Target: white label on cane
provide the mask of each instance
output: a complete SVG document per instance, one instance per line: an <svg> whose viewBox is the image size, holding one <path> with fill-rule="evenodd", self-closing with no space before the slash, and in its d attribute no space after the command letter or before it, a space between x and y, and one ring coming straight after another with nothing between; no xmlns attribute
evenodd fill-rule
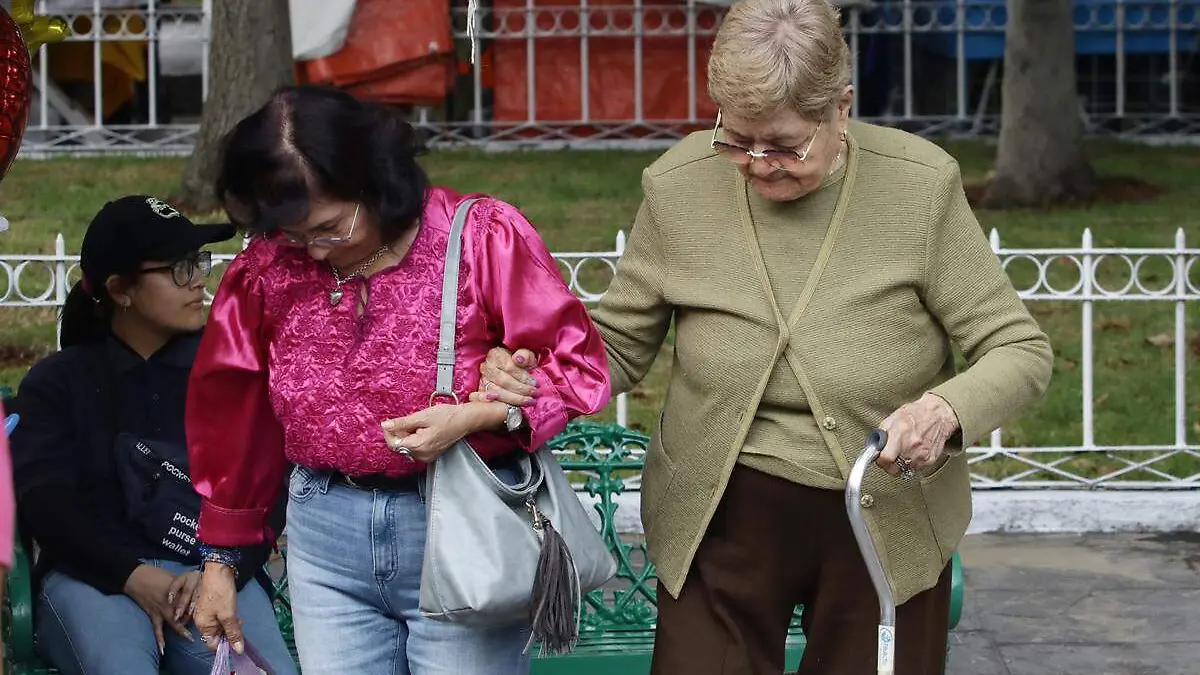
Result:
<svg viewBox="0 0 1200 675"><path fill-rule="evenodd" d="M880 625L878 631L878 646L877 665L878 675L893 675L894 671L894 651L895 647L894 643L895 637L894 628L882 625Z"/></svg>

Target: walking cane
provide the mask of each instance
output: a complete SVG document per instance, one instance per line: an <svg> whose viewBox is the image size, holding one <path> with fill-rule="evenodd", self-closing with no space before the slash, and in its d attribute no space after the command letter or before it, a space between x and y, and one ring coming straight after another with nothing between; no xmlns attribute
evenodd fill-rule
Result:
<svg viewBox="0 0 1200 675"><path fill-rule="evenodd" d="M862 483L867 471L875 462L887 442L887 432L876 428L869 435L863 452L855 462L847 482L845 501L850 523L876 592L880 608L880 616L877 639L877 675L894 675L895 629L895 605L893 589L883 567L879 554L862 513Z"/></svg>

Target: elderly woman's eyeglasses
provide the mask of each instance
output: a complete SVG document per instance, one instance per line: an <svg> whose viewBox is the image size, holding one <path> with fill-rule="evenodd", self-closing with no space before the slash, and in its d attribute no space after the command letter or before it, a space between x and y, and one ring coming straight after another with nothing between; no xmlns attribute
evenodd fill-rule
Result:
<svg viewBox="0 0 1200 675"><path fill-rule="evenodd" d="M823 121L819 122L811 137L805 147L803 153L798 152L795 148L768 148L760 151L730 143L717 140L718 132L721 127L721 113L719 110L709 146L716 150L735 164L741 166L747 166L756 159L762 159L771 167L777 170L788 171L795 171L803 167L806 162L816 138L823 125Z"/></svg>
<svg viewBox="0 0 1200 675"><path fill-rule="evenodd" d="M319 236L309 239L307 235L292 233L280 230L279 235L280 242L286 245L298 247L336 247L348 244L353 237L360 205L356 204L349 230L344 236Z"/></svg>
<svg viewBox="0 0 1200 675"><path fill-rule="evenodd" d="M213 265L211 252L203 251L194 255L178 260L170 265L151 267L138 270L139 275L149 273L170 271L172 281L178 288L185 288L191 284L196 277L197 273L203 278L207 278L211 273Z"/></svg>

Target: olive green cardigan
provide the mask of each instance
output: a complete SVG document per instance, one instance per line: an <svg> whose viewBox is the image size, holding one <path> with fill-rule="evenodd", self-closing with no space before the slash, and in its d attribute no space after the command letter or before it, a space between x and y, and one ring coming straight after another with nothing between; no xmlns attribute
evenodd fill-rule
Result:
<svg viewBox="0 0 1200 675"><path fill-rule="evenodd" d="M775 362L785 357L797 373L825 442L845 477L873 427L899 406L931 390L951 403L962 425L962 443L970 445L1041 398L1051 375L1051 345L1012 287L966 202L956 161L936 145L902 131L852 122L843 190L827 233L809 227L819 256L796 306L776 309L746 200L745 183L732 164L708 148L708 133L696 133L678 143L643 172L644 197L614 281L594 314L607 344L615 391L626 391L645 377L674 319L676 332L673 368L662 416L647 452L641 496L642 519L650 554L663 584L674 597L681 591L694 555L724 490ZM954 447L943 465L908 483L871 470L863 488L865 512L900 603L934 584L964 535L972 514L968 466L960 447ZM951 344L958 345L971 365L956 375Z"/></svg>

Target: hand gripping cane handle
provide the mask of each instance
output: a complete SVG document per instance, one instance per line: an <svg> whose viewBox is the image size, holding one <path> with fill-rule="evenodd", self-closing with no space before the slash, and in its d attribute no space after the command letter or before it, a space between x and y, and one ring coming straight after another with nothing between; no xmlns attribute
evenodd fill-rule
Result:
<svg viewBox="0 0 1200 675"><path fill-rule="evenodd" d="M863 498L862 485L866 473L874 464L887 442L887 432L876 428L869 435L863 451L852 468L846 487L845 497L847 512L858 546L863 557L878 598L880 609L877 649L877 675L894 675L895 633L895 604L893 591L863 514L864 505L869 505L872 500Z"/></svg>

